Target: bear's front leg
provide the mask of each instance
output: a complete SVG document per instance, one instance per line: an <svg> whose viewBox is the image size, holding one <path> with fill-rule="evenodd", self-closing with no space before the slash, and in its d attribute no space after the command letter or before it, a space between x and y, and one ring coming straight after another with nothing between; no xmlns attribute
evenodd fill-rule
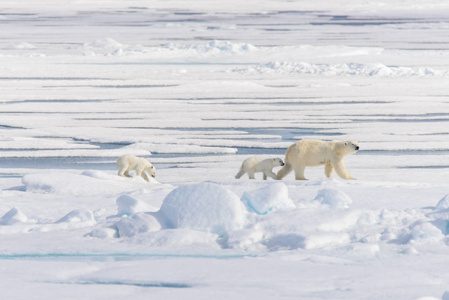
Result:
<svg viewBox="0 0 449 300"><path fill-rule="evenodd" d="M281 180L292 171L292 165L290 164L286 161L283 167L278 171L277 175L277 179L280 180Z"/></svg>
<svg viewBox="0 0 449 300"><path fill-rule="evenodd" d="M341 161L333 162L332 161L332 166L333 166L336 172L342 179L351 180L355 180L347 171L344 164L343 160L339 160Z"/></svg>
<svg viewBox="0 0 449 300"><path fill-rule="evenodd" d="M304 175L305 170L305 166L300 166L302 165L298 166L294 169L295 173L295 179L298 180L307 180Z"/></svg>
<svg viewBox="0 0 449 300"><path fill-rule="evenodd" d="M267 177L270 177L274 179L274 180L278 180L278 176L273 172L268 170L269 171L264 171L263 174L263 179L266 180L267 180Z"/></svg>
<svg viewBox="0 0 449 300"><path fill-rule="evenodd" d="M145 181L149 182L149 178L148 177L144 171L144 169L136 169L136 175L142 177Z"/></svg>

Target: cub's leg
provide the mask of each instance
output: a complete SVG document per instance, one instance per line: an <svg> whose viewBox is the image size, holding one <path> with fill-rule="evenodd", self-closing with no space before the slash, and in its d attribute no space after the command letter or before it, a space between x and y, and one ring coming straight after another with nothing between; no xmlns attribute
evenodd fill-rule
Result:
<svg viewBox="0 0 449 300"><path fill-rule="evenodd" d="M124 177L132 177L129 174L128 165L123 165L119 166L119 168L118 175Z"/></svg>
<svg viewBox="0 0 449 300"><path fill-rule="evenodd" d="M145 181L149 182L149 178L148 177L144 171L144 169L142 168L138 168L140 169L136 169L136 175L142 177Z"/></svg>
<svg viewBox="0 0 449 300"><path fill-rule="evenodd" d="M267 180L267 177L270 177L276 180L278 180L278 176L274 173L271 171L264 171L263 174L263 179L266 180Z"/></svg>

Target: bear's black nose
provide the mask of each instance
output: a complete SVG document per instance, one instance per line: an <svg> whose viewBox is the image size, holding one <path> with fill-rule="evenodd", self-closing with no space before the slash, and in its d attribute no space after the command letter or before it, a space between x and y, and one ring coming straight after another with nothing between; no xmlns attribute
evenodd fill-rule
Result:
<svg viewBox="0 0 449 300"><path fill-rule="evenodd" d="M359 146L357 146L356 145L355 150L359 150Z"/></svg>
<svg viewBox="0 0 449 300"><path fill-rule="evenodd" d="M284 166L284 163L281 163L281 166Z"/></svg>

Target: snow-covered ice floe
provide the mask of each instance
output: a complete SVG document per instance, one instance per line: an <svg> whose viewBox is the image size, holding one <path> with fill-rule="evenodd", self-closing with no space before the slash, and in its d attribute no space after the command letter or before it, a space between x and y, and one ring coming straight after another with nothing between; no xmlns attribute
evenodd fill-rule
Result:
<svg viewBox="0 0 449 300"><path fill-rule="evenodd" d="M244 299L449 299L447 260L449 225L449 163L447 80L449 68L447 37L449 4L444 1L287 1L255 0L222 2L212 1L55 1L7 1L2 1L0 52L0 284L1 299ZM256 155L282 158L290 144L305 138L359 141L360 151L344 160L347 168L358 180L326 179L323 167L306 168L307 181L295 181L292 174L281 181L233 179L243 159ZM157 167L157 175L148 183L139 177L124 178L117 175L116 159L124 154L141 155Z"/></svg>

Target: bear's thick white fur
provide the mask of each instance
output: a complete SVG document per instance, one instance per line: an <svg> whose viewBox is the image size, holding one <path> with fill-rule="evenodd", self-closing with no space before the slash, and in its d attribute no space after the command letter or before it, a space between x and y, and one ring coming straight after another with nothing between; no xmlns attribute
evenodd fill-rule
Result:
<svg viewBox="0 0 449 300"><path fill-rule="evenodd" d="M359 149L358 143L353 141L325 141L304 139L293 144L287 149L285 157L285 165L277 174L278 179L282 179L292 171L295 171L295 180L305 180L304 173L305 168L309 166L314 166L325 165L325 174L328 178L332 177L334 169L340 177L344 179L354 179L346 170L343 160L344 156L354 153Z"/></svg>
<svg viewBox="0 0 449 300"><path fill-rule="evenodd" d="M147 172L153 177L155 177L156 170L154 166L144 158L138 157L131 155L127 154L120 157L117 161L118 172L119 176L131 177L128 171L135 170L136 176L140 176L149 183L149 178L145 172Z"/></svg>
<svg viewBox="0 0 449 300"><path fill-rule="evenodd" d="M276 180L278 179L276 174L272 172L272 169L277 166L283 166L284 164L281 158L267 158L267 159L260 157L251 157L244 160L238 173L235 177L237 179L241 178L241 176L248 172L249 179L255 179L254 174L258 172L263 172L263 179L266 180L268 176Z"/></svg>

